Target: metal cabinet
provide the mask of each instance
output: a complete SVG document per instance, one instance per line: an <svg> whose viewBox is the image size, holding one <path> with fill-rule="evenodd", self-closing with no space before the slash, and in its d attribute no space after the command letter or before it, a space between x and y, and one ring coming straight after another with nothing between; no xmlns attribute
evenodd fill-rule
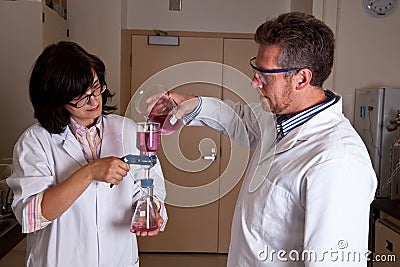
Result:
<svg viewBox="0 0 400 267"><path fill-rule="evenodd" d="M379 219L375 222L375 250L374 254L371 259L373 267L379 267L400 266L399 259L400 261L400 225L397 225L394 220L390 216L385 218Z"/></svg>

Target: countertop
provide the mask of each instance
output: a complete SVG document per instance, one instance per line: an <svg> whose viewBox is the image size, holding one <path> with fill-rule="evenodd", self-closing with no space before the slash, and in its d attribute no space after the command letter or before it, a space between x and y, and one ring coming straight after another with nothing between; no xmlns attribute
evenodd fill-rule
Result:
<svg viewBox="0 0 400 267"><path fill-rule="evenodd" d="M372 203L372 208L377 210L382 211L395 218L399 220L400 220L400 201L399 199L395 200L389 199L375 199Z"/></svg>
<svg viewBox="0 0 400 267"><path fill-rule="evenodd" d="M22 234L21 227L20 225L13 215L9 215L9 216L1 218L0 221L0 260L19 243L25 236L25 234Z"/></svg>

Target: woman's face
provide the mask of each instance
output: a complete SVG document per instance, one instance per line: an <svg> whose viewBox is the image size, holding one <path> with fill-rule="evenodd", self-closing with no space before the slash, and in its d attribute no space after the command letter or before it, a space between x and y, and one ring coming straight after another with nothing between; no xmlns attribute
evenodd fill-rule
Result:
<svg viewBox="0 0 400 267"><path fill-rule="evenodd" d="M84 101L82 99L90 95L89 100L86 104L79 108L66 104L65 107L69 112L74 120L81 125L86 127L90 127L95 124L96 119L101 115L102 111L102 93L97 96L91 95L93 91L97 90L101 90L101 85L95 72L94 74L94 80L92 86L88 88L85 94L77 97L71 101L71 104L76 104L79 100Z"/></svg>

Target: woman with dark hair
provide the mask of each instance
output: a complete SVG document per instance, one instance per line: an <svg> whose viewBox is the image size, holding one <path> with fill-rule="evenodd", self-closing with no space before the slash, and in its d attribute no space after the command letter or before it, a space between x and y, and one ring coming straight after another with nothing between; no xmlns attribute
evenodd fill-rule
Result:
<svg viewBox="0 0 400 267"><path fill-rule="evenodd" d="M74 42L60 42L46 47L35 63L31 75L29 86L30 97L38 123L27 129L18 140L14 148L13 163L13 175L6 180L14 193L13 210L22 227L22 231L27 234L27 266L138 266L138 253L136 235L157 235L164 226L167 218L163 201L166 195L162 171L158 163L151 171L151 177L155 179L154 193L159 202L159 228L153 231L129 233L132 211L132 201L138 194L139 188L133 181L144 177L144 170L135 165L130 166L118 158L128 154L140 154L135 145L136 124L131 120L111 113L116 108L106 104L112 97L105 80L105 65L98 57L87 52ZM111 189L110 184L118 185Z"/></svg>

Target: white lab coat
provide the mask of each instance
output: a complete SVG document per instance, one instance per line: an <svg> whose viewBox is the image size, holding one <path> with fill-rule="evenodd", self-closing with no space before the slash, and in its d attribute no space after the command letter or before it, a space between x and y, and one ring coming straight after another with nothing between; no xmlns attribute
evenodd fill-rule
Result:
<svg viewBox="0 0 400 267"><path fill-rule="evenodd" d="M202 110L191 125L207 125L233 137L241 143L247 143L255 150L243 183L236 205L232 226L230 248L228 258L228 267L290 266L367 266L366 260L369 223L369 209L375 193L377 182L371 162L364 144L349 122L342 113L342 104L341 100L319 113L302 125L292 130L274 147L270 149L276 130L271 113L263 111L259 104L253 107L253 112L241 105L235 105L230 101L224 102L209 98L203 98ZM346 260L349 254L351 260Z"/></svg>
<svg viewBox="0 0 400 267"><path fill-rule="evenodd" d="M108 183L94 181L72 205L69 209L43 229L27 234L27 266L38 267L72 266L76 267L113 266L138 266L138 252L136 236L129 231L132 214L132 198L139 190L133 179L144 178L144 171L135 165L131 166L131 170L121 183L111 188ZM26 130L15 145L13 164L13 175L6 180L14 192L13 208L18 221L22 221L23 209L31 196L43 191L50 186L60 183L81 167L87 164L80 145L68 126L62 134L51 134L37 123ZM136 124L131 120L115 115L103 115L104 128L101 152L100 158L111 156L121 157L127 154L140 154L135 146L136 140ZM151 175L155 180L154 194L163 201L166 194L161 168L158 163L151 171Z"/></svg>

